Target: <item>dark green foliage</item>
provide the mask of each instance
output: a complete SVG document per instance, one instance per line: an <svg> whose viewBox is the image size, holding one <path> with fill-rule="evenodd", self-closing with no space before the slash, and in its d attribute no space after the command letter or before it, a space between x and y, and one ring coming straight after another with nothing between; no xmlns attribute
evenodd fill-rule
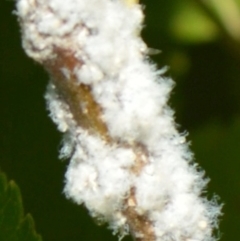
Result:
<svg viewBox="0 0 240 241"><path fill-rule="evenodd" d="M211 180L209 184L208 190L216 193L220 196L221 200L224 204L223 213L220 232L222 233L221 241L230 240L238 240L236 238L239 231L240 203L240 181L239 177L240 169L240 155L239 151L240 147L240 118L236 117L230 124L225 124L215 120L211 121L195 130L190 136L193 144L192 145L196 158L203 168L208 171L206 173Z"/></svg>
<svg viewBox="0 0 240 241"><path fill-rule="evenodd" d="M6 175L0 172L0 240L3 241L42 241L41 237L35 232L34 222L30 214L24 215L23 211L22 200L20 191L18 187L14 181L7 181Z"/></svg>

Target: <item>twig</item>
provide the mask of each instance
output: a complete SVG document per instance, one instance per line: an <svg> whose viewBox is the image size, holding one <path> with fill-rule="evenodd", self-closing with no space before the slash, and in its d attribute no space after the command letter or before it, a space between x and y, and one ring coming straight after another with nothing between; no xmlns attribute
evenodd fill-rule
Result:
<svg viewBox="0 0 240 241"><path fill-rule="evenodd" d="M206 183L201 172L196 171L196 165L191 164L192 155L189 151L184 136L178 133L174 125L173 113L167 105L168 96L173 82L159 75L154 66L147 61L147 48L139 36L143 16L141 6L134 1L126 0L127 4L119 0L82 0L62 2L61 0L18 0L17 10L22 30L24 48L27 54L43 65L47 70L51 78L46 97L52 119L57 123L59 130L65 133L65 141L61 154L71 158L66 175L65 195L77 203L86 205L92 216L108 222L114 233L119 232L121 238L130 232L136 241L181 241L210 240L221 208L218 205L201 197L201 191Z"/></svg>

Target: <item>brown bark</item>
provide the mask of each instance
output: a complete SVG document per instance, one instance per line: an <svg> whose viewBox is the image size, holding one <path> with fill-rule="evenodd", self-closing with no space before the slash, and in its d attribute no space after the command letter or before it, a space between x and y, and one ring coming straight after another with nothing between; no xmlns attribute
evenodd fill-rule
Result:
<svg viewBox="0 0 240 241"><path fill-rule="evenodd" d="M56 87L58 93L63 100L69 107L74 119L78 125L92 133L99 136L111 145L114 144L114 140L109 135L107 127L101 117L102 110L94 98L91 92L91 86L82 84L77 80L77 76L73 73L75 68L80 68L85 63L81 60L77 59L74 55L74 53L67 50L59 49L55 49L56 57L43 63L43 64L49 73L52 79L51 80ZM154 241L155 237L151 223L146 216L138 213L134 187L132 189L128 197L126 198L125 205L122 211L123 214L126 218L133 238L137 241ZM138 143L118 143L116 143L127 148L132 148L136 155L135 163L131 170L134 175L138 176L141 172L143 168L148 162L148 154L146 148L142 145ZM68 79L64 73L63 69L69 70L69 74Z"/></svg>

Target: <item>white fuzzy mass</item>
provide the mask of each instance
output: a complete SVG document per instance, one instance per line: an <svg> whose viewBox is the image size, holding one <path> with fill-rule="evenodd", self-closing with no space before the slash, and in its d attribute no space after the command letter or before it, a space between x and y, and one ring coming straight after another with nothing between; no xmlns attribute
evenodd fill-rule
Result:
<svg viewBox="0 0 240 241"><path fill-rule="evenodd" d="M85 205L93 216L101 218L110 223L110 227L115 231L128 232L127 220L122 211L132 188L135 190L136 210L139 215L144 215L151 221L157 241L213 241L212 230L217 224L217 218L220 213L220 207L213 201L209 201L200 195L206 183L203 177L203 173L196 170L196 165L192 164L192 155L185 141L185 137L177 132L174 121L173 112L167 104L173 81L159 75L157 70L146 58L147 47L138 34L142 27L143 15L141 7L137 4L130 6L119 0L17 0L17 12L22 29L23 41L23 46L28 55L41 63L55 56L55 48L71 50L79 61L84 61L84 64L73 70L80 84L90 85L95 102L102 108L101 117L108 129L110 137L115 140L115 144L109 144L100 137L91 133L77 125L67 105L58 95L54 85L50 83L46 97L52 118L57 124L59 130L66 133L65 140L61 155L71 157L66 176L64 191L67 197L73 199L76 203ZM132 170L137 158L135 152L131 147L133 143L137 143L147 150L146 162L139 174L135 174ZM63 67L62 71L68 80L71 71Z"/></svg>

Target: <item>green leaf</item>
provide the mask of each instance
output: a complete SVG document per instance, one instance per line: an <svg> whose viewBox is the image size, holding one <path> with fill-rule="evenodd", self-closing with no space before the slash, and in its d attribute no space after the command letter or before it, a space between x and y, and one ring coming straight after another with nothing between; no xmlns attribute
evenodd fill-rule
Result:
<svg viewBox="0 0 240 241"><path fill-rule="evenodd" d="M34 222L30 214L28 214L24 217L21 194L20 190L14 181L8 181L4 173L0 172L0 240L3 241L42 241L41 236L36 233L34 226Z"/></svg>

